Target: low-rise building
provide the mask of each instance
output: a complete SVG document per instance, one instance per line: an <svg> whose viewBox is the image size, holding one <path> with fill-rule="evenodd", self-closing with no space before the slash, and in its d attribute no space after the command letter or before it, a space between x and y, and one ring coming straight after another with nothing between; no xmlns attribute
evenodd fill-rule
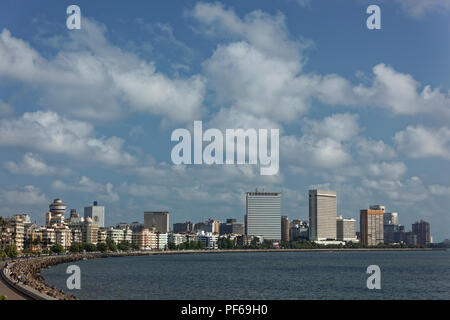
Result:
<svg viewBox="0 0 450 320"><path fill-rule="evenodd" d="M157 237L158 245L158 250L166 250L168 246L168 233L158 233Z"/></svg>
<svg viewBox="0 0 450 320"><path fill-rule="evenodd" d="M172 243L176 246L177 246L187 241L186 237L184 234L176 233L169 233L168 238L168 243Z"/></svg>
<svg viewBox="0 0 450 320"><path fill-rule="evenodd" d="M107 239L108 239L116 243L117 244L121 243L124 239L124 230L122 229L115 229L112 227L111 227L107 229L106 233L107 235Z"/></svg>
<svg viewBox="0 0 450 320"><path fill-rule="evenodd" d="M133 232L132 238L132 242L138 245L139 249L142 250L154 250L158 248L158 242L157 235L155 232L151 231L147 228L145 228L137 232Z"/></svg>
<svg viewBox="0 0 450 320"><path fill-rule="evenodd" d="M24 219L22 215L15 215L10 218L4 218L1 226L0 227L1 236L0 243L0 248L5 249L9 245L15 245L20 253L24 248Z"/></svg>
<svg viewBox="0 0 450 320"><path fill-rule="evenodd" d="M218 234L210 232L199 231L197 235L199 243L203 243L203 244L206 249L218 249Z"/></svg>

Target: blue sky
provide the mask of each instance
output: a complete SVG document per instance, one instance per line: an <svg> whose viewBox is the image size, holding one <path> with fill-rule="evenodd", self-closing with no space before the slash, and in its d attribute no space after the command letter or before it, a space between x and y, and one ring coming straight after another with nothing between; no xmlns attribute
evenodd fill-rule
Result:
<svg viewBox="0 0 450 320"><path fill-rule="evenodd" d="M66 30L66 11L70 1L1 1L0 17L0 216L26 211L40 224L52 198L60 197L71 207L79 210L96 199L106 207L106 223L111 225L123 221L142 221L144 211L165 209L171 211L171 222L234 217L242 221L245 210L245 192L257 187L283 192L283 213L291 218L307 219L307 189L315 187L335 189L338 194L338 213L358 219L359 210L373 204L385 204L388 209L399 213L400 222L410 228L411 223L421 218L430 222L432 234L437 241L450 237L450 98L449 55L450 1L427 0L364 1L285 0L281 1L234 1L212 2L184 1L77 1L82 13L82 30ZM275 176L260 176L258 166L174 166L171 162L171 132L177 128L191 128L194 120L202 120L205 128L280 128L280 173ZM370 3L381 7L381 30L367 30L365 10Z"/></svg>

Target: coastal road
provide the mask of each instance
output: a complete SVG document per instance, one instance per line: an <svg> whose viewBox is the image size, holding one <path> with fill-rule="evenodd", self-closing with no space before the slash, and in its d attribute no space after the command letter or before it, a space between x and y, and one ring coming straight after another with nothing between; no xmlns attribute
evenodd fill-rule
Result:
<svg viewBox="0 0 450 320"><path fill-rule="evenodd" d="M7 300L31 300L27 297L26 297L14 289L9 286L10 285L6 283L0 275L0 294L1 294L7 297ZM0 270L2 270L5 264L5 262L0 262Z"/></svg>

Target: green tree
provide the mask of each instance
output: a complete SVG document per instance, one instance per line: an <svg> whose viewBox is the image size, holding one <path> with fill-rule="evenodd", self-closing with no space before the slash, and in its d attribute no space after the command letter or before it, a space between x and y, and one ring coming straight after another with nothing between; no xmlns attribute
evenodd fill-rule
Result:
<svg viewBox="0 0 450 320"><path fill-rule="evenodd" d="M91 243L84 243L82 247L84 251L85 249L86 251L87 252L95 252L97 248L96 245L95 245Z"/></svg>
<svg viewBox="0 0 450 320"><path fill-rule="evenodd" d="M109 250L115 252L119 249L118 248L116 244L113 240L109 239L106 240L106 245L107 245Z"/></svg>
<svg viewBox="0 0 450 320"><path fill-rule="evenodd" d="M69 249L69 251L74 253L81 252L83 249L83 247L81 243L72 243L72 244Z"/></svg>
<svg viewBox="0 0 450 320"><path fill-rule="evenodd" d="M4 252L5 251L0 249L0 258L3 259L7 257L6 253Z"/></svg>
<svg viewBox="0 0 450 320"><path fill-rule="evenodd" d="M168 249L171 250L175 250L176 248L176 247L175 243L171 242L168 242Z"/></svg>
<svg viewBox="0 0 450 320"><path fill-rule="evenodd" d="M50 248L51 252L58 254L63 253L65 251L63 246L60 244L55 244Z"/></svg>
<svg viewBox="0 0 450 320"><path fill-rule="evenodd" d="M7 256L11 258L16 258L18 256L18 252L17 247L16 245L8 245L4 250Z"/></svg>
<svg viewBox="0 0 450 320"><path fill-rule="evenodd" d="M0 301L3 300L7 300L7 297L1 294L0 295Z"/></svg>
<svg viewBox="0 0 450 320"><path fill-rule="evenodd" d="M104 252L106 252L108 250L108 246L104 243L97 243L97 251Z"/></svg>
<svg viewBox="0 0 450 320"><path fill-rule="evenodd" d="M131 243L127 241L121 241L117 246L118 249L122 251L126 251L131 250Z"/></svg>

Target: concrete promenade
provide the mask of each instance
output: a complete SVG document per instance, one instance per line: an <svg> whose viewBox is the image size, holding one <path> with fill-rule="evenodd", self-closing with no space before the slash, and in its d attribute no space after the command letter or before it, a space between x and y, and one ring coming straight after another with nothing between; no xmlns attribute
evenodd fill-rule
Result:
<svg viewBox="0 0 450 320"><path fill-rule="evenodd" d="M1 294L7 297L7 300L29 300L31 299L27 297L12 287L0 276L0 294ZM5 262L0 262L0 271L3 272L3 267L4 269Z"/></svg>

